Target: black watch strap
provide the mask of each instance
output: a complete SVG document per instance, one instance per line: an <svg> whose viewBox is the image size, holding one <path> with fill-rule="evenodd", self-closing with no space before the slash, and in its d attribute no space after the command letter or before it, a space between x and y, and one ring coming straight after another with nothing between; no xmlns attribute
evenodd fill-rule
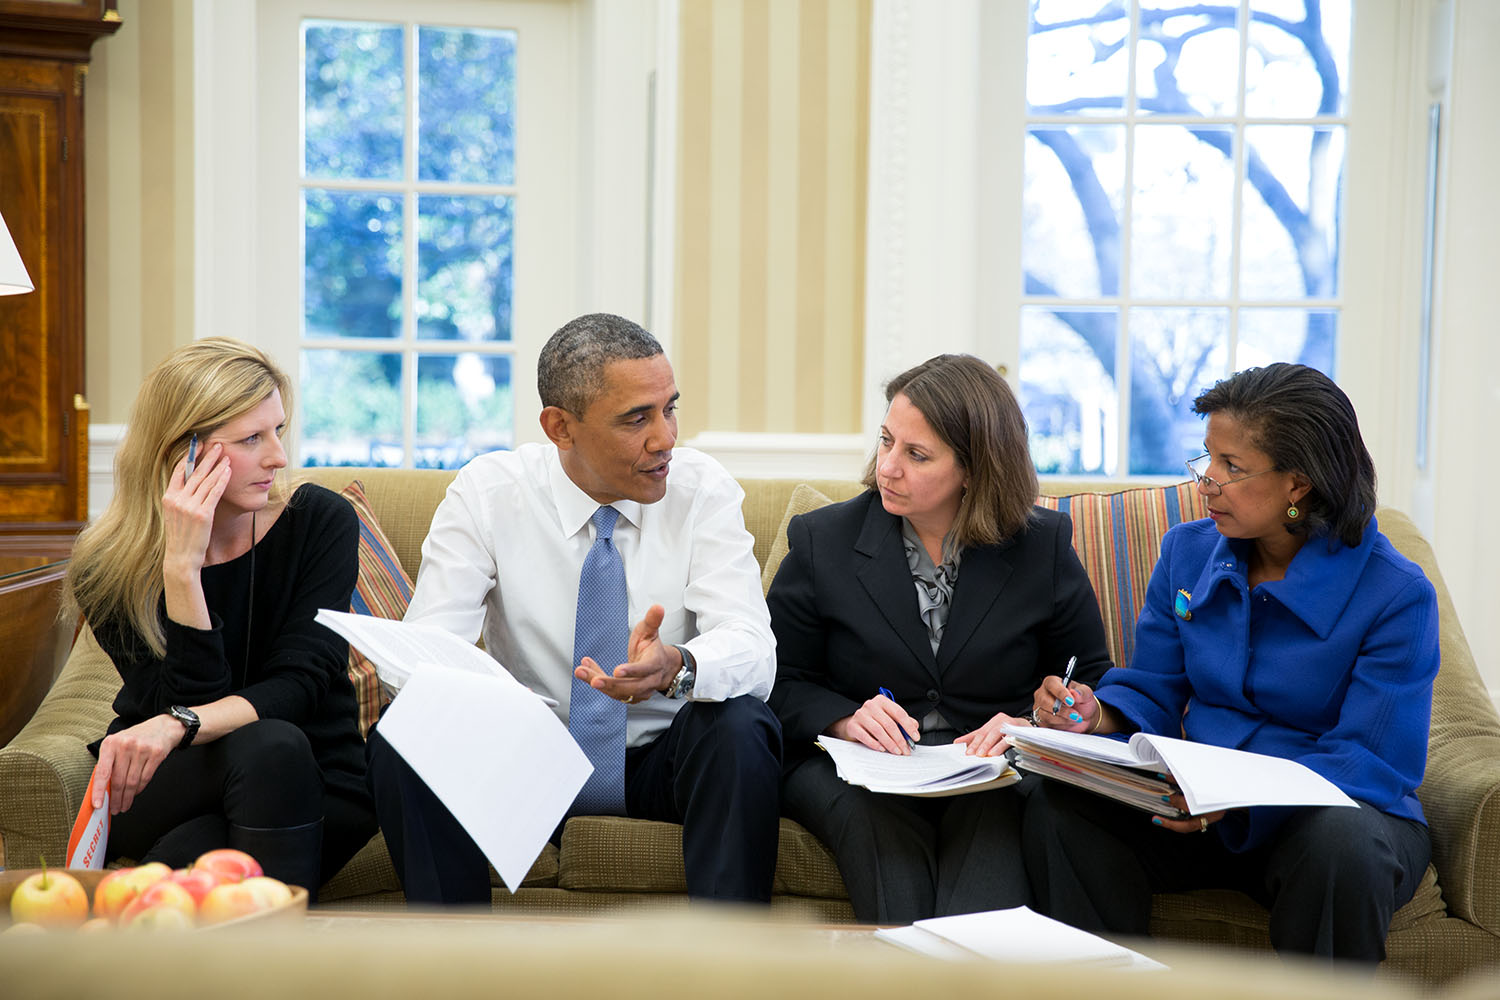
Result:
<svg viewBox="0 0 1500 1000"><path fill-rule="evenodd" d="M182 739L178 745L178 749L191 745L199 731L201 723L199 716L191 709L181 705L171 705L166 713L184 725L185 731Z"/></svg>

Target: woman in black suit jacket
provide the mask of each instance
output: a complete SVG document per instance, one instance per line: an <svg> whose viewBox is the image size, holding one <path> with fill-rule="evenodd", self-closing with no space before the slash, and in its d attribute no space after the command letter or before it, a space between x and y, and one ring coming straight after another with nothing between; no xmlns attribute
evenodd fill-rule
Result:
<svg viewBox="0 0 1500 1000"><path fill-rule="evenodd" d="M1031 897L1018 842L1023 785L939 799L879 794L845 783L813 742L823 733L894 754L910 753L902 731L923 744L966 743L970 754L989 755L1004 750L1002 726L1028 710L1041 680L1077 655L1076 678L1092 684L1110 664L1096 599L1071 544L1071 522L1065 514L1032 507L1038 483L1029 457L1025 422L1009 386L989 365L969 355L942 355L911 369L887 385L888 411L859 497L793 518L788 529L790 548L768 592L779 670L769 702L783 723L785 743L784 811L834 850L858 920L885 923L1026 904ZM894 701L876 693L888 687Z"/></svg>

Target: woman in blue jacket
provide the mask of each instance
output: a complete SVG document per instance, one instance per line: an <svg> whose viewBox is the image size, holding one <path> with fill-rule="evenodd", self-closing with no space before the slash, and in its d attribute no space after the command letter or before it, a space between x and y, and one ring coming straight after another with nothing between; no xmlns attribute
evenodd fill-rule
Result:
<svg viewBox="0 0 1500 1000"><path fill-rule="evenodd" d="M1206 453L1189 463L1210 518L1176 526L1166 534L1138 624L1134 663L1108 672L1095 689L1049 676L1035 694L1039 725L1104 734L1144 731L1298 760L1342 788L1360 807L1249 808L1187 819L1151 816L1054 782L1044 782L1028 803L1024 834L1027 867L1040 905L1049 915L1087 929L1147 935L1152 892L1214 887L1243 890L1269 907L1271 940L1278 950L1378 963L1393 911L1410 899L1430 860L1430 845L1417 790L1425 769L1433 682L1439 666L1438 613L1434 590L1420 568L1397 552L1375 524L1375 473L1349 399L1327 376L1301 365L1275 364L1241 372L1199 395L1194 411L1207 416Z"/></svg>

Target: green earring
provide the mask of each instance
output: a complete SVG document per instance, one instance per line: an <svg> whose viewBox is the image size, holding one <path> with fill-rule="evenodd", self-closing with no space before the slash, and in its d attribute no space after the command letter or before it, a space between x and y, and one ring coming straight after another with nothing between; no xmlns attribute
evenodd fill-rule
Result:
<svg viewBox="0 0 1500 1000"><path fill-rule="evenodd" d="M1290 505L1287 510L1287 517L1291 520L1296 520L1300 515L1298 508L1294 505Z"/></svg>

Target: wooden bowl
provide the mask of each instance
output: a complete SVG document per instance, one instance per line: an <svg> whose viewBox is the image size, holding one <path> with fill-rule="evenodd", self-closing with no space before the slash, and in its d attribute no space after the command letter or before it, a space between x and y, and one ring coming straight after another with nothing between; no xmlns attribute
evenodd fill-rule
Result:
<svg viewBox="0 0 1500 1000"><path fill-rule="evenodd" d="M303 919L308 905L308 891L300 886L289 886L293 897L281 905L220 923L204 926L200 930L216 930L253 924L257 926L265 922ZM0 930L11 925L10 900L14 891L25 879L41 870L40 868L0 870ZM74 877L83 887L89 898L91 913L95 889L110 870L72 869L49 869L49 871L62 871Z"/></svg>

